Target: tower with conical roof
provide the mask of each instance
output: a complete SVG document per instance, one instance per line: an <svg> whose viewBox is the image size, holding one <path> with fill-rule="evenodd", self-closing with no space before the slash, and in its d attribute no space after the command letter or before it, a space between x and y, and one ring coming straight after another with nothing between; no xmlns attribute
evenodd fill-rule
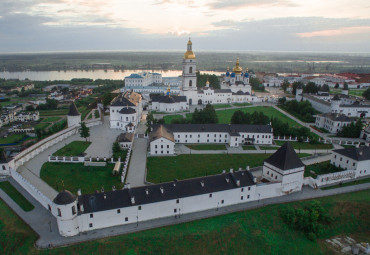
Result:
<svg viewBox="0 0 370 255"><path fill-rule="evenodd" d="M289 142L287 142L282 146L273 154L269 158L264 161L262 176L262 178L271 182L281 182L282 193L289 193L302 190L302 188L304 177L304 172L305 166L300 159L292 146Z"/></svg>
<svg viewBox="0 0 370 255"><path fill-rule="evenodd" d="M67 117L68 127L78 126L80 124L81 120L81 115L78 110L74 102L73 101L70 105L68 115L67 113Z"/></svg>
<svg viewBox="0 0 370 255"><path fill-rule="evenodd" d="M187 97L187 102L188 100L189 105L198 103L197 102L197 88L196 67L196 58L194 53L192 50L192 42L190 38L187 44L187 50L184 54L183 61L182 79L181 94Z"/></svg>

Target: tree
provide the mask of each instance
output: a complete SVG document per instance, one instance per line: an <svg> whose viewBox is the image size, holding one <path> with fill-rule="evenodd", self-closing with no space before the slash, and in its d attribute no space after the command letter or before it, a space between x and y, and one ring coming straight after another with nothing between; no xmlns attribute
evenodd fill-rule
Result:
<svg viewBox="0 0 370 255"><path fill-rule="evenodd" d="M112 148L113 153L116 153L120 152L121 149L118 142L114 142Z"/></svg>
<svg viewBox="0 0 370 255"><path fill-rule="evenodd" d="M284 105L286 101L286 97L283 97L278 99L278 104Z"/></svg>
<svg viewBox="0 0 370 255"><path fill-rule="evenodd" d="M25 109L27 110L25 111L34 111L34 107L31 105L27 105Z"/></svg>
<svg viewBox="0 0 370 255"><path fill-rule="evenodd" d="M348 83L344 82L343 88L344 90L348 90Z"/></svg>
<svg viewBox="0 0 370 255"><path fill-rule="evenodd" d="M112 93L108 92L104 94L102 99L104 106L105 106L109 105L112 100L114 97L114 95Z"/></svg>
<svg viewBox="0 0 370 255"><path fill-rule="evenodd" d="M241 110L237 110L237 112L236 110L232 116L231 120L231 124L248 124L248 120L246 115Z"/></svg>
<svg viewBox="0 0 370 255"><path fill-rule="evenodd" d="M328 90L330 90L328 85L326 84L325 84L321 87L321 91L328 92L330 91Z"/></svg>
<svg viewBox="0 0 370 255"><path fill-rule="evenodd" d="M370 87L368 88L364 91L362 95L365 99L370 100Z"/></svg>
<svg viewBox="0 0 370 255"><path fill-rule="evenodd" d="M342 127L342 128L337 134L338 137L359 138L362 130L363 125L361 119L358 119L355 124L353 121L350 125Z"/></svg>
<svg viewBox="0 0 370 255"><path fill-rule="evenodd" d="M339 83L336 83L334 87L336 89L340 88L339 87Z"/></svg>
<svg viewBox="0 0 370 255"><path fill-rule="evenodd" d="M264 91L265 89L260 80L257 78L250 77L249 82L250 80L251 87L252 85L253 90Z"/></svg>
<svg viewBox="0 0 370 255"><path fill-rule="evenodd" d="M281 86L284 92L286 92L287 88L291 85L290 84L287 80L284 80Z"/></svg>
<svg viewBox="0 0 370 255"><path fill-rule="evenodd" d="M80 135L83 139L84 137L87 143L87 138L90 137L90 130L83 121L82 123L81 121L81 126L79 130Z"/></svg>
<svg viewBox="0 0 370 255"><path fill-rule="evenodd" d="M198 110L197 107L192 115L192 119L191 123L196 124L197 124L218 123L218 118L215 110L213 106L209 104L207 104L205 108L202 110Z"/></svg>
<svg viewBox="0 0 370 255"><path fill-rule="evenodd" d="M220 83L216 75L206 74L200 74L200 72L198 71L196 72L197 80L197 87L203 87L206 85L207 79L209 82L211 87L215 89L219 89L220 87Z"/></svg>
<svg viewBox="0 0 370 255"><path fill-rule="evenodd" d="M303 92L306 93L312 93L314 94L318 92L319 91L319 87L313 82L308 82L306 86L303 88Z"/></svg>
<svg viewBox="0 0 370 255"><path fill-rule="evenodd" d="M295 95L296 93L296 89L299 87L303 87L303 83L299 81L297 81L293 83L292 88L292 94Z"/></svg>

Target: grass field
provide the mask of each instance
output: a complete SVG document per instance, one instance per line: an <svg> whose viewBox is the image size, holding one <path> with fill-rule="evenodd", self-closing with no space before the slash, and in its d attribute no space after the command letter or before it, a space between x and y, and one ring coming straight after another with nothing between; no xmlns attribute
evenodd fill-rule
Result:
<svg viewBox="0 0 370 255"><path fill-rule="evenodd" d="M320 143L314 144L302 142L290 142L294 149L331 149L333 148L332 144L324 144ZM284 141L275 141L276 144L280 146L281 146L286 142Z"/></svg>
<svg viewBox="0 0 370 255"><path fill-rule="evenodd" d="M34 126L35 129L44 129L50 125L50 123L45 122L41 122Z"/></svg>
<svg viewBox="0 0 370 255"><path fill-rule="evenodd" d="M228 108L232 107L232 105L228 104L213 104L213 106L215 109Z"/></svg>
<svg viewBox="0 0 370 255"><path fill-rule="evenodd" d="M55 110L43 110L39 111L40 113L40 117L50 116L61 115L67 115L68 111L68 109L59 109Z"/></svg>
<svg viewBox="0 0 370 255"><path fill-rule="evenodd" d="M25 211L30 211L34 209L34 207L18 190L14 188L10 182L6 181L2 182L0 182L0 188L15 202Z"/></svg>
<svg viewBox="0 0 370 255"><path fill-rule="evenodd" d="M253 104L247 103L233 103L234 106L248 106Z"/></svg>
<svg viewBox="0 0 370 255"><path fill-rule="evenodd" d="M275 146L260 146L258 147L262 150L276 150L280 148L276 146Z"/></svg>
<svg viewBox="0 0 370 255"><path fill-rule="evenodd" d="M332 186L320 188L324 190L338 188L346 186L351 186L359 184L368 183L370 183L370 178L365 178L367 179L355 180L357 181L348 182Z"/></svg>
<svg viewBox="0 0 370 255"><path fill-rule="evenodd" d="M77 156L82 155L83 152L90 146L91 142L79 141L73 141L60 149L53 154L53 156Z"/></svg>
<svg viewBox="0 0 370 255"><path fill-rule="evenodd" d="M167 115L169 116L164 116L165 123L167 124L171 124L172 119L179 119L183 118L182 115ZM191 120L191 114L187 114L187 118L189 116Z"/></svg>
<svg viewBox="0 0 370 255"><path fill-rule="evenodd" d="M301 125L295 121L280 112L272 107L256 106L257 107L252 107L242 108L232 109L220 110L216 111L218 119L218 123L223 124L229 124L231 120L231 118L235 111L240 110L244 112L248 112L252 114L252 113L256 111L258 112L262 112L267 116L271 118L272 116L274 117L278 117L281 121L286 122L292 127L294 126L297 127L301 127ZM165 116L164 119L167 124L171 123L171 120L175 118L181 118L181 115L172 115L170 116ZM191 119L192 114L188 113L190 114L186 114L186 118Z"/></svg>
<svg viewBox="0 0 370 255"><path fill-rule="evenodd" d="M147 157L147 181L157 183L172 181L176 179L180 180L208 175L219 174L224 170L229 171L230 167L237 171L241 166L244 170L247 165L251 167L261 166L264 160L272 154L183 154L178 156L168 157ZM301 158L310 154L300 154Z"/></svg>
<svg viewBox="0 0 370 255"><path fill-rule="evenodd" d="M193 150L226 150L226 146L222 144L190 144L185 146Z"/></svg>
<svg viewBox="0 0 370 255"><path fill-rule="evenodd" d="M23 134L12 134L10 135L5 138L0 138L0 144L16 143L17 142L24 138L27 135Z"/></svg>
<svg viewBox="0 0 370 255"><path fill-rule="evenodd" d="M323 162L306 166L304 174L305 178L306 177L310 176L314 178L318 175L326 174L334 172L342 171L344 170L331 165L330 162L331 161L325 161ZM313 171L316 173L314 174L313 174L309 171Z"/></svg>
<svg viewBox="0 0 370 255"><path fill-rule="evenodd" d="M76 194L78 189L81 188L83 194L92 193L96 190L101 190L102 186L107 190L112 190L112 186L115 185L117 189L122 187L122 183L120 181L120 176L112 176L112 171L115 164L108 164L104 167L90 166L84 166L83 163L77 163L73 164L69 163L62 163L46 162L42 166L40 174L41 179L48 183L52 187L58 191L62 190L62 180L66 189Z"/></svg>
<svg viewBox="0 0 370 255"><path fill-rule="evenodd" d="M41 122L55 122L60 120L62 118L60 117L46 117L44 118L43 118Z"/></svg>
<svg viewBox="0 0 370 255"><path fill-rule="evenodd" d="M370 207L370 189L360 192L344 194L316 199L329 213L335 220L324 232L322 238L315 242L309 241L303 233L296 231L288 226L281 220L280 211L289 207L303 207L312 201L303 201L286 204L272 205L253 210L244 211L181 224L87 242L77 244L72 246L40 251L35 249L33 244L37 239L37 235L0 200L0 218L3 228L0 227L2 254L68 254L72 255L79 254L189 254L252 254L265 255L269 254L290 255L334 254L326 245L325 239L339 235L347 235L359 242L370 242L370 218L368 214Z"/></svg>
<svg viewBox="0 0 370 255"><path fill-rule="evenodd" d="M256 150L256 147L252 145L246 145L242 146L243 150Z"/></svg>

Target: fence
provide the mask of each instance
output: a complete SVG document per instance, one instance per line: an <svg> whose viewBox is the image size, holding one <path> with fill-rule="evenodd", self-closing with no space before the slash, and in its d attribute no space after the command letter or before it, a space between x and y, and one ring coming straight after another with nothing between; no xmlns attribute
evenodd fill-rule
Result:
<svg viewBox="0 0 370 255"><path fill-rule="evenodd" d="M125 162L124 160L123 167L121 177L121 181L123 184L126 177L128 167L131 153L131 150L132 146L130 146L126 155Z"/></svg>
<svg viewBox="0 0 370 255"><path fill-rule="evenodd" d="M318 187L332 184L336 184L341 182L346 181L353 179L355 179L356 174L356 170L347 170L343 171L320 175L317 176L316 179L309 177L304 178L304 184L307 185L311 186L313 188L318 188Z"/></svg>

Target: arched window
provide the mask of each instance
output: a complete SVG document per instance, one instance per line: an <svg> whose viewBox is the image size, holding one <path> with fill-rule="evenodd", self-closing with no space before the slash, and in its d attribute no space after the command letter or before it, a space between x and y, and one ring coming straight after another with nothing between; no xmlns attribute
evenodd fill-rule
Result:
<svg viewBox="0 0 370 255"><path fill-rule="evenodd" d="M189 67L189 73L192 73L193 68L191 67Z"/></svg>
<svg viewBox="0 0 370 255"><path fill-rule="evenodd" d="M189 87L193 86L192 85L192 80L189 80Z"/></svg>

